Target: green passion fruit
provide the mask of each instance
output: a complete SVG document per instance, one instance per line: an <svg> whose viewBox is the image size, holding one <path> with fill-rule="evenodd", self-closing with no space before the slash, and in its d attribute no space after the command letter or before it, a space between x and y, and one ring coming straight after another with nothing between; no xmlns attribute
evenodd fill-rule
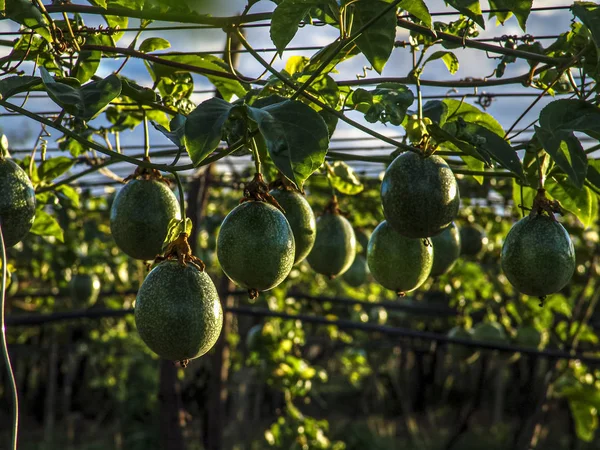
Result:
<svg viewBox="0 0 600 450"><path fill-rule="evenodd" d="M10 247L14 246L22 240L30 230L34 220L36 204L34 188L25 171L13 161L0 156L0 223L5 246Z"/></svg>
<svg viewBox="0 0 600 450"><path fill-rule="evenodd" d="M434 256L433 263L430 275L434 277L442 275L450 271L460 255L461 245L461 238L459 230L456 224L453 221L450 226L445 229L439 234L431 238L431 242L434 250Z"/></svg>
<svg viewBox="0 0 600 450"><path fill-rule="evenodd" d="M460 250L460 254L468 256L475 256L483 250L484 245L488 242L485 230L479 224L468 224L460 228L460 241L461 245Z"/></svg>
<svg viewBox="0 0 600 450"><path fill-rule="evenodd" d="M274 197L285 212L285 216L291 227L294 236L295 244L295 264L305 259L310 252L314 244L316 237L316 221L314 213L308 202L302 194L296 191L284 189L273 189L269 193Z"/></svg>
<svg viewBox="0 0 600 450"><path fill-rule="evenodd" d="M456 344L448 344L448 352L453 360L465 360L471 357L476 351L473 347L469 347L464 345ZM473 339L473 329L466 329L461 326L456 326L449 330L447 336L451 338L455 338L469 340Z"/></svg>
<svg viewBox="0 0 600 450"><path fill-rule="evenodd" d="M97 300L100 292L101 284L97 275L84 273L80 273L73 276L70 283L71 296L75 305L85 305L92 306Z"/></svg>
<svg viewBox="0 0 600 450"><path fill-rule="evenodd" d="M457 215L460 201L459 189L453 173L448 165L441 157L433 155L428 157L412 152L407 152L398 156L386 170L381 187L381 199L385 217L389 224L401 235L411 238L424 238L434 236L450 225Z"/></svg>
<svg viewBox="0 0 600 450"><path fill-rule="evenodd" d="M152 269L140 287L136 300L134 312L136 325L141 338L150 349L164 359L175 361L184 361L202 356L212 348L220 335L223 319L223 312L216 288L209 276L192 264L183 265L175 260L168 260L160 263Z"/></svg>
<svg viewBox="0 0 600 450"><path fill-rule="evenodd" d="M238 285L252 291L265 291L273 288L280 284L288 275L293 267L295 255L295 243L292 228L283 213L278 209L267 203L259 201L248 201L239 205L230 212L223 221L217 239L217 257L222 269L229 278Z"/></svg>
<svg viewBox="0 0 600 450"><path fill-rule="evenodd" d="M513 226L506 237L501 254L501 266L510 283L521 293L533 296L542 297L557 292L567 285L575 271L576 263L574 247L569 235L565 228L552 217L541 215L525 216Z"/></svg>
<svg viewBox="0 0 600 450"><path fill-rule="evenodd" d="M351 266L356 256L356 239L354 231L349 221L341 215L336 213L326 212L317 219L317 235L315 244L307 259L312 269L316 272L327 276L331 278L344 274Z"/></svg>
<svg viewBox="0 0 600 450"><path fill-rule="evenodd" d="M367 259L369 268L373 276L381 285L398 293L405 293L417 289L429 276L433 262L433 247L424 243L422 239L415 239L404 236L395 231L387 221L382 221L372 233L367 250Z"/></svg>
<svg viewBox="0 0 600 450"><path fill-rule="evenodd" d="M515 337L515 343L520 346L524 347L541 349L545 346L546 342L546 336L536 328L532 325L523 325L517 329L517 333Z"/></svg>
<svg viewBox="0 0 600 450"><path fill-rule="evenodd" d="M130 257L141 260L152 260L162 252L162 246L167 234L169 225L172 219L181 220L180 208L177 199L171 190L164 182L156 180L135 179L128 182L117 194L112 205L110 215L110 224L111 232L118 247Z"/></svg>
<svg viewBox="0 0 600 450"><path fill-rule="evenodd" d="M367 262L365 257L359 254L357 254L351 266L342 276L343 281L344 281L351 286L356 288L361 286L367 281L369 272Z"/></svg>

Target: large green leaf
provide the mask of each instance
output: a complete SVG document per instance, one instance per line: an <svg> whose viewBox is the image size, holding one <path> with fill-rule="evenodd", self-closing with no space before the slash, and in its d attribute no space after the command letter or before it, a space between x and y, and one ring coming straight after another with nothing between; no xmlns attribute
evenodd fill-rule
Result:
<svg viewBox="0 0 600 450"><path fill-rule="evenodd" d="M271 21L270 35L273 42L280 54L283 51L298 31L299 24L308 14L311 8L320 6L324 3L323 0L284 0L274 9Z"/></svg>
<svg viewBox="0 0 600 450"><path fill-rule="evenodd" d="M85 120L90 120L96 116L114 99L120 95L121 91L121 83L119 77L112 74L105 78L99 81L93 81L81 87L76 87L57 81L49 74L45 68L41 67L40 69L42 80L51 99L71 114Z"/></svg>
<svg viewBox="0 0 600 450"><path fill-rule="evenodd" d="M331 164L331 169L328 173L329 178L334 188L338 190L341 193L347 195L356 195L364 190L364 186L352 168L342 161L336 161Z"/></svg>
<svg viewBox="0 0 600 450"><path fill-rule="evenodd" d="M0 80L0 97L5 100L16 94L33 90L43 90L44 87L41 78L27 75L21 76L11 76Z"/></svg>
<svg viewBox="0 0 600 450"><path fill-rule="evenodd" d="M371 123L379 122L384 123L390 123L397 126L401 125L408 109L414 101L414 96L411 90L407 86L397 83L382 83L373 90L369 91L361 88L356 89L351 95L346 106L352 107L364 113L367 121Z"/></svg>
<svg viewBox="0 0 600 450"><path fill-rule="evenodd" d="M595 2L575 2L571 9L574 15L579 18L582 22L590 31L597 50L596 52L599 66L600 66L600 8Z"/></svg>
<svg viewBox="0 0 600 450"><path fill-rule="evenodd" d="M445 0L447 4L453 7L466 16L472 19L480 26L485 29L485 21L482 14L479 0Z"/></svg>
<svg viewBox="0 0 600 450"><path fill-rule="evenodd" d="M329 135L326 123L319 114L307 105L299 101L288 100L261 108L247 107L248 115L257 125L266 142L269 153L274 163L281 172L300 189L302 189L304 181L323 164L329 143Z"/></svg>
<svg viewBox="0 0 600 450"><path fill-rule="evenodd" d="M596 407L586 402L572 401L568 401L575 427L575 431L579 439L586 442L591 442L594 438L595 432L598 426L598 412Z"/></svg>
<svg viewBox="0 0 600 450"><path fill-rule="evenodd" d="M166 39L158 37L152 37L146 39L141 43L139 47L139 51L147 53L150 52L166 49L171 47L170 43Z"/></svg>
<svg viewBox="0 0 600 450"><path fill-rule="evenodd" d="M545 188L552 198L558 200L563 208L578 217L585 227L592 226L596 220L598 215L598 196L587 187L579 188L574 187L565 176L554 176L546 180Z"/></svg>
<svg viewBox="0 0 600 450"><path fill-rule="evenodd" d="M591 183L599 192L600 190L600 160L588 160L588 168L586 176L587 181Z"/></svg>
<svg viewBox="0 0 600 450"><path fill-rule="evenodd" d="M79 54L75 67L73 71L73 76L77 78L82 84L90 80L97 70L102 58L102 52L98 50L82 50ZM86 37L85 43L88 45L103 45L105 44L100 36L99 36L93 34Z"/></svg>
<svg viewBox="0 0 600 450"><path fill-rule="evenodd" d="M399 7L414 16L422 22L428 27L432 27L432 21L431 16L427 7L423 0L404 0L399 3Z"/></svg>
<svg viewBox="0 0 600 450"><path fill-rule="evenodd" d="M396 33L396 27L397 21L395 8L391 8L379 19L364 30L356 42L359 48L378 73L381 73L392 52L394 45ZM386 9L390 7L390 4L384 1L374 0L353 2L354 10L352 25L352 34L354 34L371 20L382 13Z"/></svg>
<svg viewBox="0 0 600 450"><path fill-rule="evenodd" d="M183 149L185 146L184 140L185 130L185 123L187 119L184 115L179 114L170 121L169 125L169 129L162 125L157 123L152 122L153 126L178 147Z"/></svg>
<svg viewBox="0 0 600 450"><path fill-rule="evenodd" d="M444 63L451 74L455 74L459 68L459 63L458 59L454 53L449 51L437 51L430 55L425 62L423 66L429 62L434 60L441 59Z"/></svg>
<svg viewBox="0 0 600 450"><path fill-rule="evenodd" d="M52 236L64 244L64 233L57 220L43 209L37 209L36 212L34 222L30 230L31 233L42 236Z"/></svg>
<svg viewBox="0 0 600 450"><path fill-rule="evenodd" d="M221 99L215 97L208 100L197 106L188 116L184 126L184 140L187 151L193 163L197 165L201 162L216 149L221 140L223 128L231 113L233 105Z"/></svg>
<svg viewBox="0 0 600 450"><path fill-rule="evenodd" d="M49 42L53 41L46 19L41 12L31 1L25 0L6 0L5 11L8 18L33 30Z"/></svg>
<svg viewBox="0 0 600 450"><path fill-rule="evenodd" d="M545 149L552 157L559 166L571 179L576 186L581 187L586 176L587 166L587 157L579 140L574 133L579 131L597 139L600 135L600 108L584 101L571 99L561 99L550 103L542 109L540 115L539 126L536 126L536 136Z"/></svg>
<svg viewBox="0 0 600 450"><path fill-rule="evenodd" d="M523 31L526 31L526 22L529 16L533 4L533 0L489 0L490 10L508 10L506 11L490 12L490 17L497 17L498 21L502 24L514 14L517 19L520 26Z"/></svg>

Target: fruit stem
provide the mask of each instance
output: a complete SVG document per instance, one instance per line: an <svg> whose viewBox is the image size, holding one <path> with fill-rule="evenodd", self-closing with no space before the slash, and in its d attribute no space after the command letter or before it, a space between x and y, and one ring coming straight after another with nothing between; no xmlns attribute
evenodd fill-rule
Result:
<svg viewBox="0 0 600 450"><path fill-rule="evenodd" d="M174 176L177 183L179 198L180 208L181 220L185 223L186 214L185 205L184 191L183 189L181 180L177 172L173 171L175 172L171 172Z"/></svg>
<svg viewBox="0 0 600 450"><path fill-rule="evenodd" d="M538 152L536 152L536 159L538 170L538 187L539 189L543 189L545 180L542 168L542 164L541 164Z"/></svg>
<svg viewBox="0 0 600 450"><path fill-rule="evenodd" d="M143 110L143 117L144 139L144 159L148 161L149 161L149 154L150 146L149 141L150 143L149 137L148 122L146 112L147 111Z"/></svg>
<svg viewBox="0 0 600 450"><path fill-rule="evenodd" d="M251 147L254 160L256 173L258 174L262 174L262 170L261 163L257 146L254 137L250 138L250 145Z"/></svg>
<svg viewBox="0 0 600 450"><path fill-rule="evenodd" d="M4 360L12 395L13 407L12 441L11 450L17 450L18 430L19 425L18 414L18 393L7 345L5 329L5 296L7 281L7 261L5 244L0 219L0 254L2 266L2 278L0 296L0 342L2 354Z"/></svg>

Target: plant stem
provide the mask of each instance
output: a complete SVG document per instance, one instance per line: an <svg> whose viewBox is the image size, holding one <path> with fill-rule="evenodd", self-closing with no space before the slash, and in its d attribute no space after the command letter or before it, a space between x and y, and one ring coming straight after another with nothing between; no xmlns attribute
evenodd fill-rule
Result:
<svg viewBox="0 0 600 450"><path fill-rule="evenodd" d="M2 354L4 360L12 396L13 407L12 422L12 431L11 450L17 450L19 420L18 403L18 393L7 345L5 326L5 296L7 281L7 262L6 251L2 228L1 219L0 222L0 255L2 266L2 278L0 296L0 342Z"/></svg>
<svg viewBox="0 0 600 450"><path fill-rule="evenodd" d="M329 186L331 190L332 196L334 198L336 198L336 191L333 185L332 179L331 178L333 174L334 176L334 172L330 164L326 161L325 160L326 175Z"/></svg>
<svg viewBox="0 0 600 450"><path fill-rule="evenodd" d="M180 207L181 220L184 225L183 229L185 230L185 224L186 216L185 203L184 192L181 180L179 174L173 170L172 174L174 175L178 188L179 199Z"/></svg>
<svg viewBox="0 0 600 450"><path fill-rule="evenodd" d="M149 137L148 122L146 112L143 108L143 117L144 139L144 159L148 161L149 161L150 142Z"/></svg>
<svg viewBox="0 0 600 450"><path fill-rule="evenodd" d="M254 138L253 137L249 138L249 139L254 161L256 173L258 174L262 174L262 170L261 163L257 146Z"/></svg>

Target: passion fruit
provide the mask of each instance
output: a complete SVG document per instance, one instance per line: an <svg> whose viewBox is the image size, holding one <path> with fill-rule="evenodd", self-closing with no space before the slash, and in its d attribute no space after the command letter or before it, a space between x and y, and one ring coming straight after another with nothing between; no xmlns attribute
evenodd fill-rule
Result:
<svg viewBox="0 0 600 450"><path fill-rule="evenodd" d="M488 240L484 228L477 224L469 224L460 228L460 254L468 256L477 256L483 249Z"/></svg>
<svg viewBox="0 0 600 450"><path fill-rule="evenodd" d="M434 254L433 264L430 275L434 277L442 275L450 271L460 255L461 245L461 238L459 230L456 224L453 221L450 226L445 229L439 234L431 238L431 242L433 246Z"/></svg>
<svg viewBox="0 0 600 450"><path fill-rule="evenodd" d="M294 236L295 244L295 253L294 264L304 260L310 252L314 244L316 237L316 221L314 213L308 202L303 195L296 191L284 189L274 189L269 192L277 201L281 206L285 212L285 216L291 227Z"/></svg>
<svg viewBox="0 0 600 450"><path fill-rule="evenodd" d="M448 344L448 352L453 360L459 360L457 361L465 360L469 358L474 354L476 350L472 347L470 347L458 344ZM456 338L468 340L472 340L473 336L473 329L467 329L461 326L456 326L449 330L447 336L451 338Z"/></svg>
<svg viewBox="0 0 600 450"><path fill-rule="evenodd" d="M566 229L552 217L541 215L525 216L513 226L506 237L501 254L501 266L510 283L521 293L533 296L542 297L560 291L570 280L575 270L576 264L574 246Z"/></svg>
<svg viewBox="0 0 600 450"><path fill-rule="evenodd" d="M209 276L192 264L183 265L175 260L168 260L160 263L152 269L140 287L136 300L134 313L136 325L141 338L150 349L164 359L175 361L184 361L202 356L212 348L220 335L223 319L223 312L216 288Z"/></svg>
<svg viewBox="0 0 600 450"><path fill-rule="evenodd" d="M365 257L359 254L357 254L352 264L348 270L342 275L342 279L348 284L353 287L357 288L364 284L367 280L369 272L367 262Z"/></svg>
<svg viewBox="0 0 600 450"><path fill-rule="evenodd" d="M5 246L10 247L14 246L22 240L30 230L34 220L36 205L34 188L25 171L13 161L0 156L0 223Z"/></svg>
<svg viewBox="0 0 600 450"><path fill-rule="evenodd" d="M78 273L71 278L70 287L71 295L74 305L84 306L83 305L91 306L96 303L100 292L101 284L97 275L85 273Z"/></svg>
<svg viewBox="0 0 600 450"><path fill-rule="evenodd" d="M130 257L141 260L152 260L162 252L162 246L167 234L169 225L172 219L181 220L180 207L176 197L171 190L164 182L157 180L135 179L128 182L117 194L112 205L110 215L110 224L111 232L118 247Z"/></svg>
<svg viewBox="0 0 600 450"><path fill-rule="evenodd" d="M541 349L546 345L547 336L541 332L536 328L532 325L523 325L517 329L517 333L515 337L515 343L520 346L530 348L534 348Z"/></svg>
<svg viewBox="0 0 600 450"><path fill-rule="evenodd" d="M381 187L381 194L382 204L386 220L399 234L411 238L424 238L434 236L450 225L457 215L460 201L459 189L452 171L446 162L440 157L435 155L427 157L413 152L406 152L398 156L386 170Z"/></svg>
<svg viewBox="0 0 600 450"><path fill-rule="evenodd" d="M372 233L367 250L367 259L369 268L373 276L381 285L398 293L405 293L417 289L429 276L433 262L433 247L424 243L422 239L415 239L404 236L395 231L387 221L382 221Z"/></svg>
<svg viewBox="0 0 600 450"><path fill-rule="evenodd" d="M307 259L312 269L316 272L332 278L343 274L351 267L356 255L356 239L354 231L349 221L342 215L330 212L326 212L317 219L317 235L315 243L312 250L308 255Z"/></svg>
<svg viewBox="0 0 600 450"><path fill-rule="evenodd" d="M295 255L295 243L292 228L283 213L278 209L267 203L259 201L248 201L239 205L228 214L222 224L217 239L217 257L222 269L229 278L239 286L254 291L265 291L273 288L280 284L288 275L293 267Z"/></svg>

